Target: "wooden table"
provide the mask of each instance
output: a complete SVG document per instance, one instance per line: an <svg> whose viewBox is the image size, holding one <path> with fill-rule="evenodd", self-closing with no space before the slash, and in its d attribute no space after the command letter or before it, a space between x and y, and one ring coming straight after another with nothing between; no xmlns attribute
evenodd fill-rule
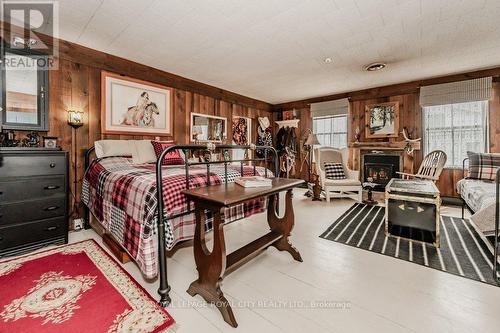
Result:
<svg viewBox="0 0 500 333"><path fill-rule="evenodd" d="M295 260L302 262L300 254L290 243L288 239L294 224L294 215L292 203L292 189L305 181L294 179L273 179L271 187L245 188L233 183L226 185L218 185L192 189L184 191L188 199L194 202L196 221L194 240L194 255L198 273L198 279L191 283L187 291L191 296L200 295L208 302L213 303L217 306L225 321L233 327L238 327L231 307L220 288L220 284L224 276L254 254L272 245L279 250L289 252ZM260 197L268 197L268 203L267 221L270 227L270 232L226 256L224 229L224 217L221 209L240 204ZM205 240L205 210L213 211L213 248L211 252L207 248ZM281 219L277 215L277 194L286 190L286 206L284 215Z"/></svg>
<svg viewBox="0 0 500 333"><path fill-rule="evenodd" d="M385 192L386 207L385 220L385 231L386 235L407 238L414 240L433 243L436 247L440 247L440 210L441 202L440 193L433 181L427 180L405 180L394 178L386 185ZM431 233L431 238L417 239L399 234L400 230L410 231L417 230L427 231ZM423 232L419 234L425 235Z"/></svg>

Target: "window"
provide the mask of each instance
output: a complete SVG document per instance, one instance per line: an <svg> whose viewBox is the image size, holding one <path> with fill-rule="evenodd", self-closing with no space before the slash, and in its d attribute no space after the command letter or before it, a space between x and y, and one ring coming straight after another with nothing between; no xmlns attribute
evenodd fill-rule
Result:
<svg viewBox="0 0 500 333"><path fill-rule="evenodd" d="M447 155L446 167L462 167L462 161L467 155L467 151L482 152L488 152L488 101L479 101L475 102L471 102L452 104L429 106L423 108L424 124L424 141L423 143L424 155L434 150L443 150Z"/></svg>
<svg viewBox="0 0 500 333"><path fill-rule="evenodd" d="M328 146L341 149L347 147L347 115L339 115L337 116L317 117L313 118L313 132L317 135L318 139L322 146Z"/></svg>

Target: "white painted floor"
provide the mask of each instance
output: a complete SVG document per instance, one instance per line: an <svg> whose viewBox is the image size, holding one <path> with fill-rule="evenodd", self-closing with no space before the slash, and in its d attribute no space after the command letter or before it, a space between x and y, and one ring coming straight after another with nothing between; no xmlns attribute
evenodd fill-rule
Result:
<svg viewBox="0 0 500 333"><path fill-rule="evenodd" d="M167 308L179 325L178 332L311 332L400 332L405 331L428 332L500 332L500 288L484 284L381 255L322 239L318 237L333 221L355 202L348 200L334 200L330 202L314 202L303 196L303 190L296 190L294 199L296 224L291 240L303 257L304 263L295 262L288 253L271 248L229 275L223 282L222 289L228 299L234 303L233 308L239 326L235 329L225 323L217 309L206 304L199 296L192 298L185 292L189 285L197 276L191 247L179 249L168 262L169 281L172 287L173 304ZM265 215L261 214L226 226L226 243L230 252L268 231ZM156 298L157 283L149 283L144 280L135 264L129 263L123 266ZM92 230L70 233L70 242L93 238L103 244ZM456 208L444 207L442 214L459 216L460 210Z"/></svg>

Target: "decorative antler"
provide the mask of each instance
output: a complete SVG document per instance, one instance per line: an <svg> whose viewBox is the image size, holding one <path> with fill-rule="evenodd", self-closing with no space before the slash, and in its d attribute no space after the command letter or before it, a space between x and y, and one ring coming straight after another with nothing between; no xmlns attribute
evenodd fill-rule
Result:
<svg viewBox="0 0 500 333"><path fill-rule="evenodd" d="M417 142L421 140L421 138L413 139L411 139L408 137L406 127L404 127L402 132L400 133L402 133L405 140L407 142L413 143Z"/></svg>
<svg viewBox="0 0 500 333"><path fill-rule="evenodd" d="M414 139L410 139L407 134L407 130L406 127L404 127L402 133L406 143L406 145L404 149L407 154L409 155L413 155L414 149L412 144L417 142L421 141L421 138Z"/></svg>

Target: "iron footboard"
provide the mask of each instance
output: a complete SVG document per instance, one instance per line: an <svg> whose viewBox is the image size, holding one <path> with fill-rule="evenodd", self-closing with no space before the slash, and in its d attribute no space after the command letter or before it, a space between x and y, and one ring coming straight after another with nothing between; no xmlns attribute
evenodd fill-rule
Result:
<svg viewBox="0 0 500 333"><path fill-rule="evenodd" d="M166 255L165 226L166 219L173 219L193 212L190 201L188 204L188 211L163 218L163 209L164 205L162 193L163 193L163 175L162 162L167 154L175 150L182 150L186 158L184 164L186 170L185 179L186 189L189 189L189 167L197 165L205 165L207 169L207 186L210 186L210 166L213 164L224 164L225 184L228 185L228 164L238 162L240 163L240 173L243 174L243 170L245 163L251 163L253 166L253 173L256 175L257 162L263 162L265 169L265 177L268 177L268 168L270 161L267 157L272 157L275 177L279 177L279 163L277 151L273 147L267 146L245 145L227 145L221 144L217 145L210 143L206 145L195 144L181 145L173 145L163 150L156 163L157 208L158 220L157 226L158 230L158 251L159 287L158 292L160 296L160 305L166 307L171 301L169 294L171 289L168 283ZM219 161L197 162L189 162L188 157L190 152L197 150L207 151L211 153L217 150L221 151L223 159ZM250 150L254 151L257 149L264 151L264 158L246 158L238 160L232 160L228 158L230 150ZM85 170L87 170L91 161L91 155L95 151L95 147L90 147L85 154ZM90 228L90 211L88 207L85 207L85 229Z"/></svg>
<svg viewBox="0 0 500 333"><path fill-rule="evenodd" d="M210 186L210 165L215 164L224 164L225 184L229 184L227 175L228 169L228 163L240 162L240 172L243 176L244 163L253 163L253 168L254 176L256 173L256 163L263 160L265 169L265 177L268 177L267 163L268 165L268 152L270 151L274 158L274 173L277 178L279 175L279 164L277 151L273 147L267 146L263 146L247 145L243 146L239 145L223 145L225 144L216 145L210 143L206 145L193 144L187 145L173 145L164 149L157 161L156 168L157 198L158 232L158 253L160 285L158 291L160 298L159 304L164 307L168 305L171 301L169 294L171 288L168 283L167 272L165 235L165 219L163 217L163 209L164 205L163 198L163 183L162 185L163 173L162 162L167 154L175 150L183 150L185 157L184 163L186 172L185 179L186 189L189 189L189 167L196 165L206 165L207 171L207 186ZM211 152L218 150L222 153L223 160L219 161L197 162L189 162L188 158L190 152L196 150L203 150ZM264 151L264 158L249 158L238 160L234 160L228 159L229 150L243 150L254 150L258 149ZM188 200L188 213L178 214L167 218L172 219L191 212L191 204Z"/></svg>

